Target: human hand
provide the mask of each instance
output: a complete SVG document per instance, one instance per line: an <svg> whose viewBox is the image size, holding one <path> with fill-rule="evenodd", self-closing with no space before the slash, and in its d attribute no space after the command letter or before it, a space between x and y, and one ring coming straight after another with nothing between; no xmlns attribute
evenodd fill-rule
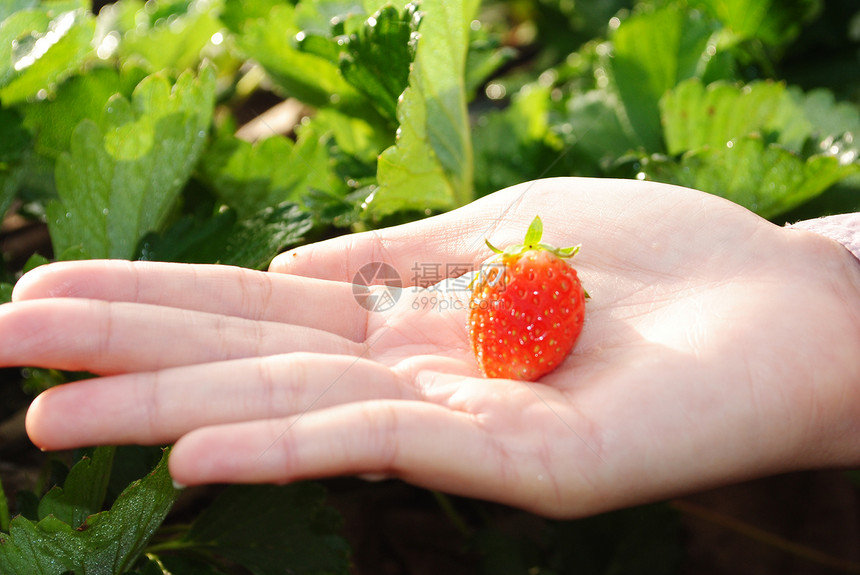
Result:
<svg viewBox="0 0 860 575"><path fill-rule="evenodd" d="M225 267L116 262L64 263L38 269L18 282L12 304L0 307L1 364L85 370L108 376L53 388L36 399L27 418L34 443L49 450L101 443L176 443L169 464L177 482L279 482L346 474L381 474L452 493L504 502L549 516L579 516L790 469L843 464L858 461L860 306L860 270L842 246L809 233L777 227L722 199L690 190L646 182L559 178L514 186L449 213L407 225L334 239L282 254L267 273ZM501 245L517 242L535 214L544 220L545 240L556 245L583 244L574 262L589 293L585 328L572 354L558 369L535 383L483 379L470 352L466 330L468 292L406 288L392 309L372 313L357 304L349 281L368 262L386 262L408 283L422 264L439 264L441 270L478 264L490 255L482 240Z"/></svg>

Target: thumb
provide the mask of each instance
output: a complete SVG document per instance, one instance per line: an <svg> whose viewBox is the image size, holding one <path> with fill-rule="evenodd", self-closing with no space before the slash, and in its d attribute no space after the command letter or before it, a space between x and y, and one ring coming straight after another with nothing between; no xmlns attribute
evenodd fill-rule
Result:
<svg viewBox="0 0 860 575"><path fill-rule="evenodd" d="M368 276L361 271L364 266L386 264L392 268L404 286L429 286L450 277L456 277L474 269L491 254L484 242L508 218L511 202L506 198L516 190L509 188L447 213L403 225L347 235L300 247L277 256L270 265L269 271L344 282L365 283L354 278Z"/></svg>

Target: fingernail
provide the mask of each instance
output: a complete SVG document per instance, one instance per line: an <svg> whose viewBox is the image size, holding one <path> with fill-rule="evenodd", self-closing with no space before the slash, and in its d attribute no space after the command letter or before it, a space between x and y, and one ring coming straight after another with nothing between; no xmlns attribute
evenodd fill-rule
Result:
<svg viewBox="0 0 860 575"><path fill-rule="evenodd" d="M177 490L182 490L186 488L187 486L178 482L174 479L172 479L172 484L174 489Z"/></svg>

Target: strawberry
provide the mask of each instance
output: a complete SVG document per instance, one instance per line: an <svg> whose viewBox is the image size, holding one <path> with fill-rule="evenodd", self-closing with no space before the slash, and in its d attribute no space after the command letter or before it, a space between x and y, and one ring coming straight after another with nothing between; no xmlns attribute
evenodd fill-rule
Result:
<svg viewBox="0 0 860 575"><path fill-rule="evenodd" d="M578 252L579 247L557 248L540 242L542 235L542 221L536 216L526 234L523 244L510 246L501 252L487 241L487 246L498 255L484 264L473 282L469 316L469 331L472 347L481 370L488 377L533 381L555 369L571 351L583 327L586 293L582 287L575 270L567 261Z"/></svg>

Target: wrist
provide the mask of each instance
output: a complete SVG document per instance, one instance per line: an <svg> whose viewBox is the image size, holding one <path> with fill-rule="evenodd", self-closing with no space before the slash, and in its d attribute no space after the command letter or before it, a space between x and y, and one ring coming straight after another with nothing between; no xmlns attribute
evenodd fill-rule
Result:
<svg viewBox="0 0 860 575"><path fill-rule="evenodd" d="M835 241L839 243L853 255L860 266L860 213L852 213L828 216L799 222L787 225L787 228L807 230Z"/></svg>
<svg viewBox="0 0 860 575"><path fill-rule="evenodd" d="M860 360L860 260L860 213L831 216L789 224L787 228L811 233L806 238L817 247L816 252L819 259L818 273L822 273L822 292L814 297L833 297L844 314L843 321L831 321L822 317L822 323L828 323L832 330L822 330L831 333L832 350L847 348L854 351L849 355L835 353L830 357L822 358L824 371L839 374L836 384L841 390L837 395L838 401L827 402L823 405L810 406L810 409L823 408L818 414L822 436L815 438L808 447L813 466L855 466L860 464Z"/></svg>

